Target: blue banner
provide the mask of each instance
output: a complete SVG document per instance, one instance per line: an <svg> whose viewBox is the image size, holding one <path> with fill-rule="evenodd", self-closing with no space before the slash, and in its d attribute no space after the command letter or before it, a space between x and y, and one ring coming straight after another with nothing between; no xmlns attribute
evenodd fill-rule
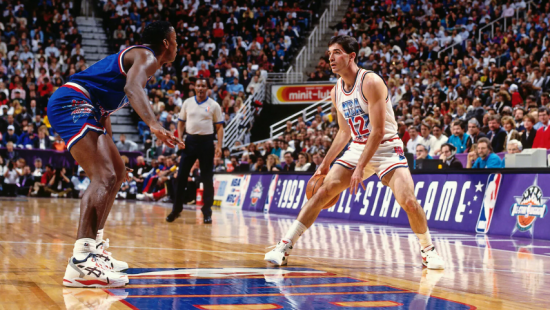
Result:
<svg viewBox="0 0 550 310"><path fill-rule="evenodd" d="M550 239L550 226L547 203L550 198L550 184L547 174L495 174L414 174L415 195L425 212L429 227L435 229L505 235L531 238ZM376 175L364 180L365 190L361 186L357 195L351 195L348 190L341 193L336 205L321 212L319 217L334 218L388 225L409 226L407 214L396 201L391 189L383 185ZM311 175L252 175L243 205L243 210L280 214L297 215L307 200L305 193Z"/></svg>

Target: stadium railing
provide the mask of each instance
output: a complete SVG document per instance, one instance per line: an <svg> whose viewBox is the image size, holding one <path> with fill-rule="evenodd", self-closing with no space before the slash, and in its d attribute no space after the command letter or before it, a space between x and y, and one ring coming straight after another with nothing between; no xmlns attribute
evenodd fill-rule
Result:
<svg viewBox="0 0 550 310"><path fill-rule="evenodd" d="M304 122L312 121L317 113L317 107L321 106L323 110L323 113L328 114L331 112L332 102L329 96L324 99L317 102L309 106L305 109L290 116L280 121L275 123L270 126L270 137L273 138L278 136L283 133L286 127L286 122L290 121L294 127L297 124L299 116L303 116Z"/></svg>
<svg viewBox="0 0 550 310"><path fill-rule="evenodd" d="M480 28L479 31L478 40L481 41L483 34L483 30L491 26L491 30L490 35L492 38L494 36L495 24L499 22L504 19L504 28L502 29L506 30L507 18L503 16L502 16L488 24ZM530 1L526 3L526 12L530 11L532 6L536 7L536 3L532 2L534 1ZM515 9L515 13L516 19L519 19L519 12L524 10L523 9L524 8L519 8L519 7Z"/></svg>
<svg viewBox="0 0 550 310"><path fill-rule="evenodd" d="M307 45L302 48L299 53L295 59L295 65L289 68L288 73L302 73L309 63L313 54L319 43L322 37L326 34L329 29L329 23L332 22L336 12L342 1L343 0L332 0L329 5L329 8L324 11L319 20L318 24L311 32L307 40ZM290 81L286 81L287 83L302 82L301 81L293 81L292 79L293 75L288 77L292 80Z"/></svg>
<svg viewBox="0 0 550 310"><path fill-rule="evenodd" d="M224 129L224 141L223 146L226 147L233 146L236 141L241 141L252 123L255 109L253 106L254 102L257 101L263 102L265 95L265 81L260 84L260 85L254 93L247 98L233 119L228 123Z"/></svg>

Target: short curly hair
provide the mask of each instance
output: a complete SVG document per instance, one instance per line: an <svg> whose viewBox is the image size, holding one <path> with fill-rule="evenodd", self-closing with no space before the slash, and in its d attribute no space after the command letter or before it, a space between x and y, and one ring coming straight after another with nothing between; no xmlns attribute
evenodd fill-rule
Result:
<svg viewBox="0 0 550 310"><path fill-rule="evenodd" d="M168 39L168 36L171 31L172 26L169 22L165 21L156 21L147 25L144 30L142 38L142 43L149 45L155 50L161 46L164 39Z"/></svg>

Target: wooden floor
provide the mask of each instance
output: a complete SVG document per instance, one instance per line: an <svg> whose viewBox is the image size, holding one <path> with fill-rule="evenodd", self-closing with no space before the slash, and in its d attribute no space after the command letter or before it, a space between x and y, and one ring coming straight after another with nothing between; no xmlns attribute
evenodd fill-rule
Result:
<svg viewBox="0 0 550 310"><path fill-rule="evenodd" d="M79 212L79 201L67 199L22 199L0 200L0 309L284 309L548 309L550 304L550 276L544 267L550 264L550 242L538 242L432 231L437 248L447 261L449 267L443 272L422 270L417 242L408 228L370 225L346 222L322 221L307 231L297 244L287 268L271 268L262 260L267 247L275 244L294 218L231 210L215 211L212 225L203 225L200 212L185 210L182 217L170 225L163 220L169 211L165 206L146 203L116 202L105 230L105 237L109 239L114 257L129 262L130 284L124 288L107 290L93 289L70 289L62 287L62 278L73 246Z"/></svg>

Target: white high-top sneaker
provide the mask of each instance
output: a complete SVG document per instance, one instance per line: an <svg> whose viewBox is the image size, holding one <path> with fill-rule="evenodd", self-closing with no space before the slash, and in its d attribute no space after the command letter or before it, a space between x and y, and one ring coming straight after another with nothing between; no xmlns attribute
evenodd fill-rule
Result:
<svg viewBox="0 0 550 310"><path fill-rule="evenodd" d="M292 241L287 239L282 239L275 247L274 249L265 254L264 260L273 264L277 266L283 266L287 265L288 261L288 257L293 248L292 245Z"/></svg>
<svg viewBox="0 0 550 310"><path fill-rule="evenodd" d="M109 246L109 239L105 239L107 240L102 240L102 242L96 245L96 250L97 258L103 262L108 267L114 271L119 272L128 269L128 264L123 261L117 260L112 257L112 253L106 250Z"/></svg>
<svg viewBox="0 0 550 310"><path fill-rule="evenodd" d="M84 260L77 260L74 256L69 259L65 275L63 279L63 285L70 287L97 287L101 288L108 287L121 287L128 283L128 277L104 268L101 262L98 261L95 254L90 253Z"/></svg>
<svg viewBox="0 0 550 310"><path fill-rule="evenodd" d="M429 269L436 269L436 270L445 268L445 262L437 252L434 247L435 246L431 245L421 250L422 262L424 266L425 266Z"/></svg>

